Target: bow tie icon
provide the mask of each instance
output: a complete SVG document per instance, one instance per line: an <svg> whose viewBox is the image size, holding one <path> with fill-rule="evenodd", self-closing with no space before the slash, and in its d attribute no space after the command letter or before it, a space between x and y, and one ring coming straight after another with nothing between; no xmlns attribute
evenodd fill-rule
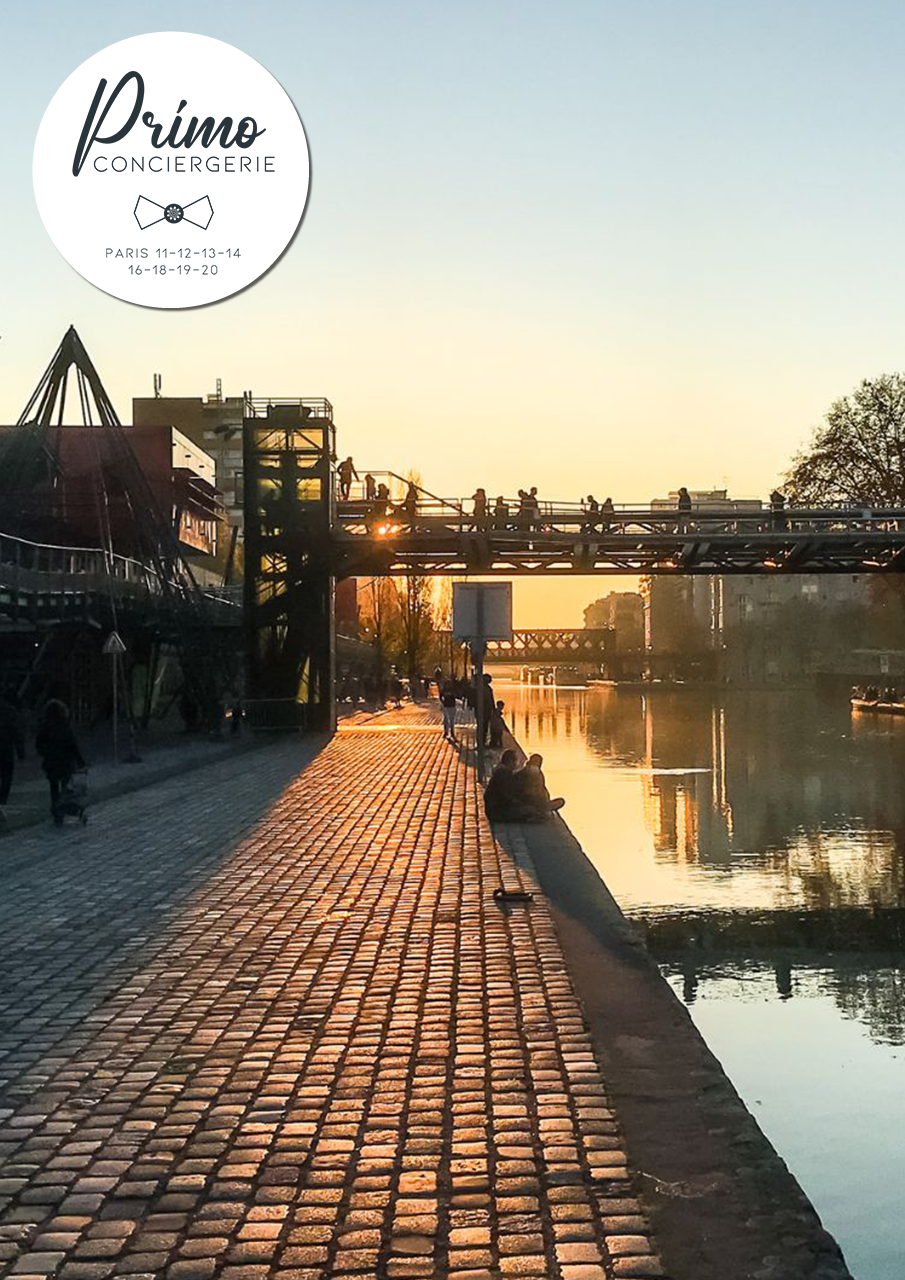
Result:
<svg viewBox="0 0 905 1280"><path fill-rule="evenodd" d="M214 213L209 197L205 196L198 199L185 206L174 203L163 206L143 196L139 196L133 213L142 231L163 220L174 225L184 220L197 226L206 231ZM194 216L189 216L189 210L193 210Z"/></svg>

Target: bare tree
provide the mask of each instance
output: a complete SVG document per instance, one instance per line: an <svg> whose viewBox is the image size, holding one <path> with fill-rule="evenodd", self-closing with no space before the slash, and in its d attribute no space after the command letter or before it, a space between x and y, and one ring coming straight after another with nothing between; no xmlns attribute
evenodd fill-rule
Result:
<svg viewBox="0 0 905 1280"><path fill-rule="evenodd" d="M871 380L866 379L850 394L836 401L827 413L825 424L816 430L809 446L796 457L785 481L789 498L797 506L851 505L860 506L905 506L905 374L887 374Z"/></svg>
<svg viewBox="0 0 905 1280"><path fill-rule="evenodd" d="M397 583L399 607L402 626L402 658L414 697L417 688L416 679L427 663L434 645L435 629L434 618L433 579L427 576L410 574Z"/></svg>

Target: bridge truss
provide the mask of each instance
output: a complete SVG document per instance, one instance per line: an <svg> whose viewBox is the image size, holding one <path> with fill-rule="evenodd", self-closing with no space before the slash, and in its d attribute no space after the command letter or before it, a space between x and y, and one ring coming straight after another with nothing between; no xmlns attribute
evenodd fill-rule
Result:
<svg viewBox="0 0 905 1280"><path fill-rule="evenodd" d="M476 527L472 516L452 508L440 512L434 502L422 505L412 520L392 516L376 526L350 504L339 508L327 553L337 574L540 576L619 574L627 575L852 574L901 572L905 567L905 510L791 509L781 512L733 512L699 509L687 514L675 510L625 509L593 523L582 509L550 505L534 524Z"/></svg>
<svg viewBox="0 0 905 1280"><path fill-rule="evenodd" d="M486 662L565 664L577 666L588 665L597 667L605 661L612 647L614 632L608 628L558 629L536 629L514 630L511 641L488 640L486 650ZM445 638L451 633L440 633Z"/></svg>

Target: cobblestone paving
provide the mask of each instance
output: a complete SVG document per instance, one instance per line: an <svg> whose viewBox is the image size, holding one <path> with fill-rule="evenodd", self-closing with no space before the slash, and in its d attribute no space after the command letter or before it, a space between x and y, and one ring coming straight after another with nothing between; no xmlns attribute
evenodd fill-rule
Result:
<svg viewBox="0 0 905 1280"><path fill-rule="evenodd" d="M350 723L300 774L301 744L286 743L106 804L88 829L34 830L16 841L15 860L0 875L0 1275L85 1279L165 1277L169 1280L318 1280L326 1276L495 1278L540 1277L579 1280L662 1275L633 1192L620 1139L545 903L500 908L491 900L494 887L533 885L530 863L516 837L514 855L500 849L477 810L474 775L441 740L433 715L415 709Z"/></svg>

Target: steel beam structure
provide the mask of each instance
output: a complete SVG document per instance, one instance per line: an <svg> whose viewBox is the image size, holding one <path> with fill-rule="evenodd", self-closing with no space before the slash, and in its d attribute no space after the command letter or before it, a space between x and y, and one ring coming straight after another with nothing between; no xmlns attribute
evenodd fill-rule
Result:
<svg viewBox="0 0 905 1280"><path fill-rule="evenodd" d="M601 574L652 575L816 574L901 572L905 567L905 510L812 509L733 513L702 509L693 513L640 509L616 512L589 528L589 517L580 510L552 507L528 527L475 527L470 515L450 513L451 502L441 514L426 503L410 521L391 517L377 525L351 506L340 510L327 548L336 576L425 574L429 575L546 576Z"/></svg>
<svg viewBox="0 0 905 1280"><path fill-rule="evenodd" d="M303 727L333 729L335 722L334 574L330 549L334 509L334 431L329 401L249 401L243 429L244 457L245 609L248 705L251 721L261 727Z"/></svg>
<svg viewBox="0 0 905 1280"><path fill-rule="evenodd" d="M589 664L596 666L606 660L614 640L614 630L609 628L553 629L536 629L513 630L511 641L486 641L486 661L521 663L559 663L573 665ZM440 632L444 640L450 636L450 632Z"/></svg>

